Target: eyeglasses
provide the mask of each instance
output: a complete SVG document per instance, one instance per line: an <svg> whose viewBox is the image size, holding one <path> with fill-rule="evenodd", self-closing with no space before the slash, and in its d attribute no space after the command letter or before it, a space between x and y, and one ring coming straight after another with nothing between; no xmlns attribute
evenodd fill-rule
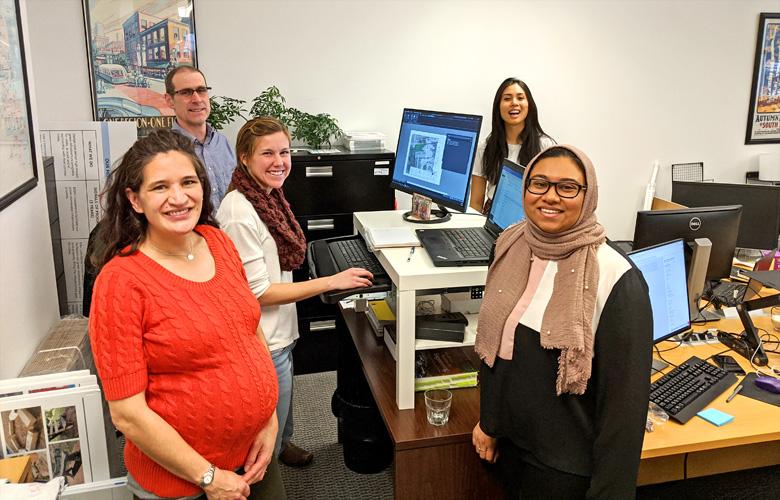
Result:
<svg viewBox="0 0 780 500"><path fill-rule="evenodd" d="M587 190L587 187L572 181L566 181L552 182L540 177L536 177L528 180L526 188L528 192L537 195L543 195L547 193L552 185L553 185L558 196L569 199L577 197L581 191Z"/></svg>
<svg viewBox="0 0 780 500"><path fill-rule="evenodd" d="M203 97L207 96L208 93L211 88L212 87L203 86L195 88L187 88L173 91L173 94L183 96L181 97L190 98L196 93L200 96Z"/></svg>

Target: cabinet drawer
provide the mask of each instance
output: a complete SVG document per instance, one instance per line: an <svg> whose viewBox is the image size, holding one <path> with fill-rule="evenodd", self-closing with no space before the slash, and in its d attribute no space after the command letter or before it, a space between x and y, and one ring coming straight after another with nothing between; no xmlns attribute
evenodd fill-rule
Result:
<svg viewBox="0 0 780 500"><path fill-rule="evenodd" d="M390 186L394 160L382 159L370 159L329 161L325 157L322 161L294 160L290 175L285 182L284 191L294 213L298 216L321 214L392 209L394 204L394 193Z"/></svg>
<svg viewBox="0 0 780 500"><path fill-rule="evenodd" d="M311 319L299 319L299 328L300 336L293 352L294 375L336 370L338 358L338 324L335 317L323 317Z"/></svg>
<svg viewBox="0 0 780 500"><path fill-rule="evenodd" d="M301 216L296 217L305 235L307 242L338 236L343 236L353 234L353 218L352 213L332 213L328 214Z"/></svg>
<svg viewBox="0 0 780 500"><path fill-rule="evenodd" d="M303 321L316 320L320 318L328 319L336 317L338 313L338 306L335 304L326 304L320 300L319 296L315 296L296 303L297 313L299 320L299 324Z"/></svg>

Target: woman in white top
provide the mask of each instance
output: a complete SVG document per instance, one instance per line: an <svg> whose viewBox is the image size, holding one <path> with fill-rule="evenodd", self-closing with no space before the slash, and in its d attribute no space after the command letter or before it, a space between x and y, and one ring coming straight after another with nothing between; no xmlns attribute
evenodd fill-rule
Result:
<svg viewBox="0 0 780 500"><path fill-rule="evenodd" d="M500 163L505 158L526 166L530 160L540 152L556 143L542 129L539 123L537 107L528 86L521 80L510 77L503 81L495 94L492 110L492 130L484 142L479 145L472 175L470 203L472 208L486 214L489 210L500 173Z"/></svg>
<svg viewBox="0 0 780 500"><path fill-rule="evenodd" d="M292 401L292 350L299 335L295 302L328 291L370 286L372 275L367 270L354 268L332 276L293 283L292 270L297 268L304 262L306 247L305 237L285 198L282 187L291 169L290 136L286 126L274 118L262 117L247 122L239 132L236 145L238 165L234 171L228 193L221 202L217 215L220 226L231 238L239 252L251 289L262 307L261 323L279 379L279 399L277 409L280 430L275 447L281 461L287 465L304 466L311 462L313 455L291 443L293 428L291 405Z"/></svg>

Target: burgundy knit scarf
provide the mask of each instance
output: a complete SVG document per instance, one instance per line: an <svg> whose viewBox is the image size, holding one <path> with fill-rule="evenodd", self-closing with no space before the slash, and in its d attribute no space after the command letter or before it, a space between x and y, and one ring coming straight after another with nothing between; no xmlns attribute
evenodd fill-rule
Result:
<svg viewBox="0 0 780 500"><path fill-rule="evenodd" d="M306 246L305 237L281 189L273 189L268 193L250 176L245 167L238 166L233 173L229 190L236 189L251 203L260 218L268 228L277 246L281 271L291 271L301 266L305 258Z"/></svg>

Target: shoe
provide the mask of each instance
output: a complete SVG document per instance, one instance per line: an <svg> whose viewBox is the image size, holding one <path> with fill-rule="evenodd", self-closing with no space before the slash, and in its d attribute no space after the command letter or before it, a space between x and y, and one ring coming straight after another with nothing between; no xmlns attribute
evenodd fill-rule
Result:
<svg viewBox="0 0 780 500"><path fill-rule="evenodd" d="M312 453L301 448L292 443L288 443L279 455L279 460L286 465L294 467L303 467L308 465L312 462L314 457Z"/></svg>

